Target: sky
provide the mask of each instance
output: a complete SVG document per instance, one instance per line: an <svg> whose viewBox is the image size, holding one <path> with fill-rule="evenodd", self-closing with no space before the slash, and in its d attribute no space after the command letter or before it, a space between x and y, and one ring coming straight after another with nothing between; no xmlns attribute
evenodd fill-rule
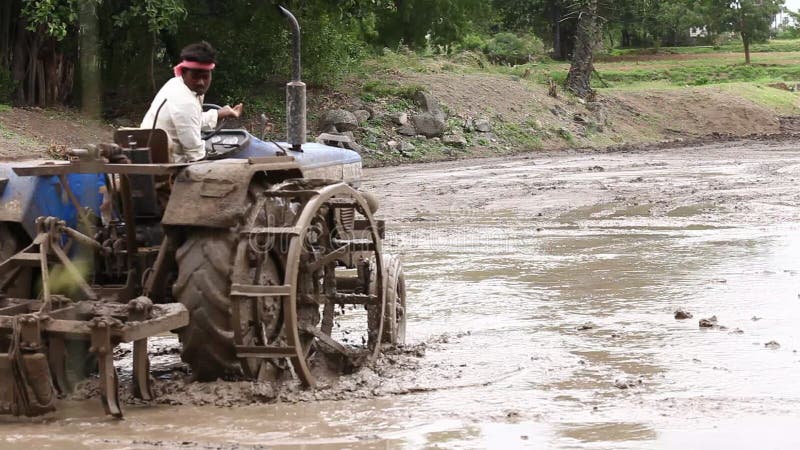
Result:
<svg viewBox="0 0 800 450"><path fill-rule="evenodd" d="M789 9L793 11L798 11L799 8L800 10L800 0L785 0L785 6Z"/></svg>

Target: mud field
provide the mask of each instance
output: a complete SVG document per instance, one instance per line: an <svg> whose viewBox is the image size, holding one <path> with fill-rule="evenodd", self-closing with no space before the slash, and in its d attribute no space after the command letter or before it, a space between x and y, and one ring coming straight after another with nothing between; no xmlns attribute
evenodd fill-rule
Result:
<svg viewBox="0 0 800 450"><path fill-rule="evenodd" d="M160 399L153 405L127 405L125 421L107 420L92 393L92 384L63 404L56 416L32 420L0 417L0 448L140 449L341 448L727 448L796 448L800 443L800 383L796 383L800 365L800 258L800 148L793 140L728 142L697 147L600 153L579 151L368 170L366 186L382 198L382 214L389 222L389 246L404 259L409 295L408 347L386 354L376 366L325 384L316 392L304 392L292 384L278 388L249 382L185 384L174 337L159 338L151 348ZM129 354L118 352L123 378L130 375Z"/></svg>

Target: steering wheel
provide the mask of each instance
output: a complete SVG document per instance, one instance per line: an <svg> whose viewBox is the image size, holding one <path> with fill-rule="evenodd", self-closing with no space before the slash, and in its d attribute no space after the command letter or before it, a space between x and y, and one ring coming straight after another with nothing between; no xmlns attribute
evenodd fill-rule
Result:
<svg viewBox="0 0 800 450"><path fill-rule="evenodd" d="M218 119L215 129L208 131L201 131L201 137L203 140L207 140L219 133L223 128L225 123L225 119ZM212 109L217 110L221 109L220 105L205 103L202 106L204 112Z"/></svg>

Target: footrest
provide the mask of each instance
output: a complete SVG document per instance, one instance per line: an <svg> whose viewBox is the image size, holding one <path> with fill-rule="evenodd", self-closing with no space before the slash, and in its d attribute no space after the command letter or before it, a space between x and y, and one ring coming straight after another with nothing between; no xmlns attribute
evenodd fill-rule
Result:
<svg viewBox="0 0 800 450"><path fill-rule="evenodd" d="M278 190L276 191L265 191L264 194L266 197L281 198L300 198L305 199L313 197L319 195L318 191L311 190Z"/></svg>
<svg viewBox="0 0 800 450"><path fill-rule="evenodd" d="M240 234L245 235L259 235L263 234L274 235L300 235L301 229L297 227L255 227L250 229L241 231Z"/></svg>
<svg viewBox="0 0 800 450"><path fill-rule="evenodd" d="M292 292L292 285L256 285L234 284L231 287L231 296L253 297L278 296L289 296Z"/></svg>
<svg viewBox="0 0 800 450"><path fill-rule="evenodd" d="M334 240L334 245L339 246L346 245L350 251L374 251L374 245L372 240L368 239L355 239L351 240Z"/></svg>
<svg viewBox="0 0 800 450"><path fill-rule="evenodd" d="M267 359L291 357L296 355L296 347L276 347L254 346L244 346L236 345L236 354L238 358L262 358Z"/></svg>

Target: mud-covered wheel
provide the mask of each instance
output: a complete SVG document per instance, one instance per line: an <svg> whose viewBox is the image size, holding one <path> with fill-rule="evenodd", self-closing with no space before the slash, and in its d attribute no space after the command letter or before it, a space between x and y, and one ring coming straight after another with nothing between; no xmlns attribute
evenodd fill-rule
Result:
<svg viewBox="0 0 800 450"><path fill-rule="evenodd" d="M296 354L290 358L295 374L307 386L314 387L315 378L311 371L322 356L328 368L332 362L338 370L347 372L375 359L380 351L385 307L383 284L383 263L380 238L377 225L371 214L368 203L362 195L347 184L320 180L298 180L276 188L273 194L300 200L296 219L291 222L276 222L274 230L279 233L287 229L293 232L283 253L285 264L284 286L289 287L290 295L283 297L284 323L283 329L287 344ZM370 257L377 262L372 269L376 274L377 287L375 293L350 290L341 291L337 288L336 261L354 250L363 253L368 266ZM351 209L367 223L364 239L353 239L345 233L337 222L336 209ZM364 273L364 289L369 282L369 274ZM296 190L299 195L290 194ZM349 307L351 312L344 315Z"/></svg>
<svg viewBox="0 0 800 450"><path fill-rule="evenodd" d="M177 251L176 256L179 272L172 291L175 298L186 307L190 315L189 325L179 331L179 337L182 345L180 358L191 367L194 377L200 381L210 381L222 377L240 375L241 367L235 353L230 315L231 304L229 297L230 281L235 243L233 235L225 230L198 230L191 233Z"/></svg>
<svg viewBox="0 0 800 450"><path fill-rule="evenodd" d="M394 345L401 345L405 344L406 325L406 296L405 279L400 260L397 256L389 254L384 254L383 259L384 271L383 284L386 290L385 293L386 304L384 316L384 326L382 342ZM374 289L375 284L371 286Z"/></svg>
<svg viewBox="0 0 800 450"><path fill-rule="evenodd" d="M266 360L255 358L242 359L237 356L234 327L238 327L241 344L250 346L275 344L279 339L282 318L279 298L266 296L247 302L245 307L238 308L236 319L233 313L233 301L230 296L232 283L260 285L275 285L281 282L281 271L275 259L261 241L251 239L243 241L235 231L218 229L190 230L187 238L177 251L178 277L173 287L174 297L186 307L190 315L189 325L178 332L182 344L181 357L191 368L195 379L203 381L242 376L257 378ZM267 218L255 192L264 187L254 185L250 196L251 207L246 215L245 226L249 227L266 225Z"/></svg>

